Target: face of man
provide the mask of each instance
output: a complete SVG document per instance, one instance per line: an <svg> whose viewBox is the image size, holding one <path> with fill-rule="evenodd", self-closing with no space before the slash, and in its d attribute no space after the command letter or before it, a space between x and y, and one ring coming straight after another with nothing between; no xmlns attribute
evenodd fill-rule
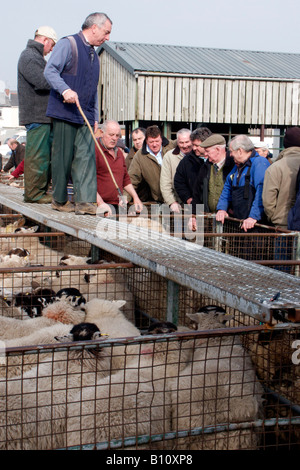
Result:
<svg viewBox="0 0 300 470"><path fill-rule="evenodd" d="M192 150L192 143L190 139L190 134L188 133L184 133L186 134L179 134L178 138L177 139L177 144L181 152L186 155L187 154Z"/></svg>
<svg viewBox="0 0 300 470"><path fill-rule="evenodd" d="M111 150L115 148L118 140L120 137L120 129L119 125L113 123L109 123L106 128L103 132L102 139L102 141L105 147L109 150Z"/></svg>
<svg viewBox="0 0 300 470"><path fill-rule="evenodd" d="M16 149L17 146L18 145L10 141L7 142L7 143L10 149L13 151Z"/></svg>
<svg viewBox="0 0 300 470"><path fill-rule="evenodd" d="M53 49L55 45L55 43L52 39L48 38L45 37L44 42L44 48L43 55L45 56L49 54Z"/></svg>
<svg viewBox="0 0 300 470"><path fill-rule="evenodd" d="M250 155L242 149L240 148L236 150L233 150L231 146L231 144L229 148L230 152L230 156L233 157L235 163L238 165L244 164L246 162Z"/></svg>
<svg viewBox="0 0 300 470"><path fill-rule="evenodd" d="M213 146L205 149L205 157L212 163L218 163L222 161L225 157L224 152L222 152L222 148L217 146Z"/></svg>
<svg viewBox="0 0 300 470"><path fill-rule="evenodd" d="M259 155L265 157L265 158L267 157L269 152L268 149L264 148L257 148L255 149Z"/></svg>
<svg viewBox="0 0 300 470"><path fill-rule="evenodd" d="M200 140L197 139L192 142L192 146L193 152L194 152L196 156L201 157L205 157L205 149L199 146L202 144L201 140Z"/></svg>
<svg viewBox="0 0 300 470"><path fill-rule="evenodd" d="M99 46L104 43L104 42L109 40L110 34L111 34L112 26L109 20L105 20L107 21L100 27L95 24L91 26L92 36L89 40L90 44L93 46Z"/></svg>
<svg viewBox="0 0 300 470"><path fill-rule="evenodd" d="M132 133L132 142L135 149L138 150L141 148L142 148L145 137L144 133L143 132L139 130L139 131Z"/></svg>
<svg viewBox="0 0 300 470"><path fill-rule="evenodd" d="M148 137L147 142L147 144L149 148L155 155L160 151L162 144L162 138L161 136L155 137L157 138Z"/></svg>

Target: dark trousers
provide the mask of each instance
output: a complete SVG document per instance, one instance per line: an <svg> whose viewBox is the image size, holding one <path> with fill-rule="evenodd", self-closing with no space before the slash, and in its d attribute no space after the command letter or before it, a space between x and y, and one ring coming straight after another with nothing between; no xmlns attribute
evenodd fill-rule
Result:
<svg viewBox="0 0 300 470"><path fill-rule="evenodd" d="M24 199L25 202L33 202L37 201L43 197L47 191L51 176L51 155L52 133L52 126L49 124L42 124L27 131L24 165L24 186L25 184Z"/></svg>
<svg viewBox="0 0 300 470"><path fill-rule="evenodd" d="M52 176L53 198L57 203L66 203L68 199L67 186L71 176L73 184L74 198L74 202L96 202L97 194L96 162L95 155L95 144L87 126L74 124L58 120L53 120L52 170Z"/></svg>

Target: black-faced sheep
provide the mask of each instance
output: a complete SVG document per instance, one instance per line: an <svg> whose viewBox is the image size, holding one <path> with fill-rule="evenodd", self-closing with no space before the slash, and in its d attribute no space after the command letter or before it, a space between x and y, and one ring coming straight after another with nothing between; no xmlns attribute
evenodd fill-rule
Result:
<svg viewBox="0 0 300 470"><path fill-rule="evenodd" d="M86 303L86 299L77 288L73 288L70 287L61 289L56 293L55 298L58 300L65 300L69 302L73 307L78 307L82 306L83 307Z"/></svg>

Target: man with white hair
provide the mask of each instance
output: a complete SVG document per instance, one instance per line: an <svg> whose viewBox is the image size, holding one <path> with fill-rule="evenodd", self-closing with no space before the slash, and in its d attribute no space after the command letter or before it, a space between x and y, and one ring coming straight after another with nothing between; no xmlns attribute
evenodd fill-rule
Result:
<svg viewBox="0 0 300 470"><path fill-rule="evenodd" d="M51 117L53 122L52 171L52 180L53 192L52 209L64 212L75 212L75 214L96 214L97 206L96 200L97 196L96 165L95 158L95 143L88 127L80 111L79 104L86 118L96 133L99 119L97 87L99 80L99 61L98 56L94 48L99 46L109 39L112 27L112 22L105 13L93 13L86 18L79 33L60 39L54 49L45 69L45 77L52 87L47 110L47 116ZM67 186L71 176L72 177L75 205L68 200Z"/></svg>
<svg viewBox="0 0 300 470"><path fill-rule="evenodd" d="M174 150L169 150L165 155L161 166L160 187L164 202L169 206L172 212L179 213L181 209L181 201L174 187L174 178L178 164L192 149L191 134L191 130L183 128L177 132L177 145Z"/></svg>
<svg viewBox="0 0 300 470"><path fill-rule="evenodd" d="M52 131L52 125L50 117L46 116L48 101L51 88L44 76L44 71L46 64L45 58L53 49L57 41L57 37L55 32L50 26L41 26L35 32L34 39L29 39L26 48L21 54L18 63L18 88L19 110L19 124L25 126L27 131L25 156L24 165L24 201L28 203L51 203L52 197L47 192L51 175L51 169L50 165L51 159Z"/></svg>
<svg viewBox="0 0 300 470"><path fill-rule="evenodd" d="M233 217L242 220L242 229L246 232L254 227L257 222L261 221L264 216L264 209L262 199L262 194L264 178L266 170L270 165L266 158L262 157L255 151L253 143L249 137L245 135L238 135L229 142L230 155L234 160L235 165L227 177L217 207L216 220L224 223L225 218L228 217L228 209L231 205Z"/></svg>
<svg viewBox="0 0 300 470"><path fill-rule="evenodd" d="M109 120L104 122L101 128L102 132L98 141L102 154L96 145L97 192L97 203L99 208L99 212L106 216L112 214L112 205L117 212L119 206L126 206L126 201L119 196L117 186L123 195L123 189L132 197L136 212L142 212L143 205L133 187L128 173L124 156L122 150L117 146L121 133L121 128L117 121ZM113 180L107 165L108 164L114 177L115 183Z"/></svg>
<svg viewBox="0 0 300 470"><path fill-rule="evenodd" d="M254 147L257 152L259 155L265 157L263 158L267 158L270 164L272 163L272 155L269 150L269 146L266 142L262 141L257 141L259 142L254 142Z"/></svg>

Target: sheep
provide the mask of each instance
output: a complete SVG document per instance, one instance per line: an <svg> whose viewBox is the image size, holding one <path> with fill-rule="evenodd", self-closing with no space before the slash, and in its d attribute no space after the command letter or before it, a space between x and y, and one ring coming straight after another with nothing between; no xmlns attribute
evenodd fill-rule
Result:
<svg viewBox="0 0 300 470"><path fill-rule="evenodd" d="M0 448L47 449L70 447L126 437L135 437L139 434L144 435L160 434L170 430L171 420L171 409L165 387L166 377L175 377L184 366L186 359L177 341L168 343L153 343L149 354L149 345L141 345L141 356L126 368L120 370L114 374L108 372L109 368L103 365L103 356L98 360L102 370L98 375L89 373L91 365L89 360L77 361L73 359L73 350L68 353L69 360L67 365L62 359L64 352L59 353L59 360L52 362L52 370L50 364L40 364L36 370L25 373L22 381L15 379L4 386L0 383ZM100 348L100 356L104 355L108 348ZM21 403L22 405L22 424L19 418ZM6 392L8 396L6 400L1 400ZM146 448L150 446L146 444L141 448ZM95 359L92 366L96 364Z"/></svg>
<svg viewBox="0 0 300 470"><path fill-rule="evenodd" d="M16 307L20 310L20 315L23 317L27 315L29 317L36 317L41 316L43 308L45 307L54 300L55 293L53 290L49 289L38 288L32 292L20 292L13 296L12 305Z"/></svg>
<svg viewBox="0 0 300 470"><path fill-rule="evenodd" d="M67 266L68 265L72 265L70 266L77 265L82 265L89 264L88 262L92 259L89 257L77 256L70 254L62 256L59 261L59 265Z"/></svg>
<svg viewBox="0 0 300 470"><path fill-rule="evenodd" d="M41 360L37 366L30 369L20 376L0 383L0 449L8 449L13 450L22 449L31 450L36 449L43 450L57 448L62 448L66 446L69 432L65 425L68 413L70 422L81 417L78 407L77 396L82 388L92 391L98 380L110 374L110 359L106 348L97 347L89 349L88 348L62 349L58 347L53 351L55 360ZM64 335L67 325L58 325L44 329L44 340L53 344L58 332L63 335L58 337L58 341L75 341L77 334L81 340L88 341L86 334L88 324L84 323ZM89 324L93 330L100 334L97 327ZM20 422L20 412L23 416ZM92 341L95 337L93 332ZM78 329L83 331L83 335Z"/></svg>
<svg viewBox="0 0 300 470"><path fill-rule="evenodd" d="M34 346L49 343L53 337L68 333L70 329L70 325L75 325L84 321L85 316L85 312L80 309L76 309L70 306L69 302L61 301L50 305L44 309L43 316L28 320L20 320L3 317L0 317L0 321L2 335L1 339L4 343L6 348L19 347L30 345ZM37 361L38 357L36 353L22 355L12 355L7 358L7 363L2 367L0 367L0 376L7 377L12 377L20 374L32 368ZM5 327L4 331L1 327Z"/></svg>
<svg viewBox="0 0 300 470"><path fill-rule="evenodd" d="M129 321L134 322L135 316L134 298L132 293L128 288L124 278L123 273L118 272L118 269L99 269L94 269L82 267L82 269L78 269L63 270L49 273L49 276L45 277L42 284L51 288L56 291L62 288L71 287L76 287L88 302L94 298L100 298L104 300L114 301L119 299L126 300L123 310Z"/></svg>
<svg viewBox="0 0 300 470"><path fill-rule="evenodd" d="M139 217L128 217L127 220L127 224L128 224L137 228L135 229L130 227L128 230L133 230L138 231L139 228L145 229L156 232L161 233L166 233L166 231L162 224L157 220L154 219L141 216L137 216Z"/></svg>
<svg viewBox="0 0 300 470"><path fill-rule="evenodd" d="M168 381L171 392L172 414L172 429L180 431L203 427L216 426L220 424L240 423L254 421L262 417L262 399L263 391L257 379L250 357L242 346L238 338L231 335L208 338L195 339L195 345L191 359L179 376ZM210 435L205 433L198 436L178 439L174 444L178 450L188 449L193 450L216 450L255 449L257 445L257 437L252 430L225 431ZM210 309L209 313L201 312L189 315L193 321L197 322L198 330L216 329L224 327L225 313L221 311L217 313L216 309Z"/></svg>
<svg viewBox="0 0 300 470"><path fill-rule="evenodd" d="M25 224L25 219L24 217L20 217L15 221L6 225L7 226L0 226L0 233L14 233L16 230L17 229L24 226Z"/></svg>
<svg viewBox="0 0 300 470"><path fill-rule="evenodd" d="M57 300L65 299L66 300L74 307L84 306L86 304L86 300L85 298L78 289L74 288L65 288L61 289L56 293L55 298Z"/></svg>
<svg viewBox="0 0 300 470"><path fill-rule="evenodd" d="M85 304L85 310L86 314L85 321L88 322L95 323L103 333L108 334L110 338L119 338L140 336L141 332L134 324L129 321L120 309L125 305L126 301L122 300L116 301L111 301L103 299L95 298ZM118 370L124 367L127 362L131 360L138 353L138 349L135 345L127 348L124 347L112 348L112 370Z"/></svg>
<svg viewBox="0 0 300 470"><path fill-rule="evenodd" d="M26 250L20 249L17 250L22 254L13 253L12 251L6 255L0 255L0 268L3 269L16 268L21 267L25 267L29 265L28 258L28 254L30 253ZM23 254L25 251L26 255L24 257Z"/></svg>
<svg viewBox="0 0 300 470"><path fill-rule="evenodd" d="M151 323L147 330L146 334L150 334L154 335L159 334L164 334L173 333L177 331L178 329L176 325L174 323L166 321L167 322L160 322L156 321L152 323Z"/></svg>
<svg viewBox="0 0 300 470"><path fill-rule="evenodd" d="M39 230L39 226L37 225L30 227L21 227L16 229L15 232L16 233L24 234L24 237L18 237L2 238L1 251L4 254L13 248L20 248L27 249L29 253L28 258L31 264L39 264L48 265L57 264L59 258L64 254L51 248L40 242L39 237L37 236L28 236L26 235L35 233Z"/></svg>
<svg viewBox="0 0 300 470"><path fill-rule="evenodd" d="M44 327L51 326L57 322L64 324L74 324L81 323L85 317L85 311L79 308L72 307L69 302L62 300L49 305L42 310L42 316L25 320L0 316L0 337L2 341L7 339L20 338L27 336L34 332L39 330Z"/></svg>

